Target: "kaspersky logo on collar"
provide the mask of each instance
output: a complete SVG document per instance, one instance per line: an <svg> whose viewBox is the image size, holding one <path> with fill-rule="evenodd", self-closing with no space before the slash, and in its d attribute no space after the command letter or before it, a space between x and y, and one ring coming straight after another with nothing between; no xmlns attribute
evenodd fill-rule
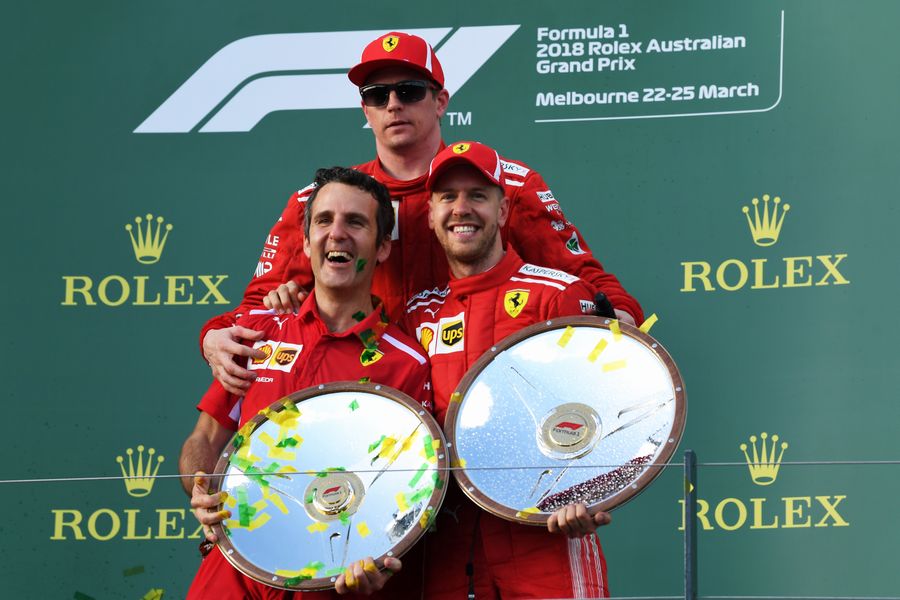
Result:
<svg viewBox="0 0 900 600"><path fill-rule="evenodd" d="M278 111L349 109L359 110L360 99L357 89L348 81L346 73L359 59L360 51L383 31L377 30L268 34L242 38L229 43L214 54L135 129L134 133L244 132L252 130L267 114ZM434 48L444 67L446 88L453 94L460 90L468 81L518 29L519 25L452 27L408 29L403 31L422 37ZM387 51L392 38L387 37L381 42Z"/></svg>
<svg viewBox="0 0 900 600"><path fill-rule="evenodd" d="M786 233L785 224L790 210L792 235L798 234L797 220L802 217L804 211L813 210L808 202L795 209L779 195L762 194L741 207L742 219L734 219L728 227L735 227L742 220L747 227L743 238L745 246L751 242L756 249L763 248L764 255L752 258L740 257L709 260L693 260L681 262L683 277L681 292L733 292L746 289L753 290L768 290L784 288L819 288L827 286L851 284L847 274L847 252L842 250L834 251L827 254L812 254L804 256L780 256L772 250ZM821 248L822 234L817 230L810 247Z"/></svg>

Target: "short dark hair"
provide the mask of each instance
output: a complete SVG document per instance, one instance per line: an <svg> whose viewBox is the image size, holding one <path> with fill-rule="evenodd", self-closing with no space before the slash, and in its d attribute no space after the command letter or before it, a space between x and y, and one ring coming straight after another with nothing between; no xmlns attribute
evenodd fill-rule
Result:
<svg viewBox="0 0 900 600"><path fill-rule="evenodd" d="M340 183L357 188L370 194L377 203L376 216L376 235L379 243L392 234L395 222L395 216L389 192L385 186L370 176L359 171L343 167L336 166L328 168L321 168L316 171L314 183L315 187L306 202L304 220L304 233L308 239L311 222L313 203L320 190L328 183Z"/></svg>

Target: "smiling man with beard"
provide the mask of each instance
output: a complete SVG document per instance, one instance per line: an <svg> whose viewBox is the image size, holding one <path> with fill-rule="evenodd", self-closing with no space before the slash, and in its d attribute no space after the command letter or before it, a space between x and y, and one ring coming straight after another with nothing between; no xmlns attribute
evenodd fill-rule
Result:
<svg viewBox="0 0 900 600"><path fill-rule="evenodd" d="M432 162L426 184L430 197L428 223L448 258L450 281L445 288L430 288L415 295L408 301L405 329L414 333L431 358L436 415L443 425L452 393L467 370L491 347L505 337L532 324L554 318L593 312L593 290L582 280L565 272L524 262L510 245L504 249L500 233L509 216L509 201L501 185L502 163L497 151L476 142L459 142L442 150ZM436 532L426 538L425 597L434 600L451 600L473 596L481 600L503 598L597 598L609 596L605 561L595 529L610 522L608 513L589 514L584 504L567 505L549 517L547 530L502 520L480 509L460 491L453 481L436 522Z"/></svg>

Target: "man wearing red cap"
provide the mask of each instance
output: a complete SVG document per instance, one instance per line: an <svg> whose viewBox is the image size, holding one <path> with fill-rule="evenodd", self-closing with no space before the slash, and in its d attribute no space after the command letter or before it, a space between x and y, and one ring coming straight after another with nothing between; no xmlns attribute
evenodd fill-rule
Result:
<svg viewBox="0 0 900 600"><path fill-rule="evenodd" d="M441 150L432 163L426 183L430 196L429 225L446 253L451 280L445 289L427 289L413 296L407 304L406 329L414 334L431 357L436 415L442 424L449 408L450 396L469 367L493 345L509 335L532 324L554 318L592 312L592 290L583 280L558 270L524 262L510 245L504 250L500 234L509 217L510 204L502 184L502 161L494 150L476 142L460 142ZM549 517L547 530L506 521L478 509L453 484L437 522L437 531L426 540L426 597L433 600L460 598L474 591L476 599L515 598L598 598L608 596L605 561L595 529L610 522L608 513L589 514L583 504L566 506Z"/></svg>
<svg viewBox="0 0 900 600"><path fill-rule="evenodd" d="M360 88L363 111L375 137L376 159L356 167L389 187L399 223L393 234L391 256L375 275L372 292L384 300L389 315L395 315L412 292L447 283L447 265L444 252L427 225L428 197L424 187L429 163L443 147L440 123L450 101L441 65L432 48L420 37L393 31L377 38L364 49L360 63L349 70L349 79ZM235 363L235 357L259 357L256 351L239 341L260 339L262 333L235 325L235 316L263 303L281 313L296 310L311 284L311 269L301 250L303 206L311 190L311 186L294 193L268 237L254 278L248 286L239 308L209 320L201 330L201 348L215 376L231 393L243 393L253 380L253 373ZM622 287L614 275L607 273L591 254L579 232L566 219L542 176L520 162L502 160L499 179L509 201L509 216L501 230L502 240L525 260L577 274L595 290L603 291L623 320L640 322L644 319L639 304Z"/></svg>

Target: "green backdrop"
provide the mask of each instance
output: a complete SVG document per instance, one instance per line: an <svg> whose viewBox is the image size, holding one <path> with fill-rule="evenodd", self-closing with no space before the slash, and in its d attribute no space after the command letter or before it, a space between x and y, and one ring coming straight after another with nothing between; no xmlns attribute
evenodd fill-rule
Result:
<svg viewBox="0 0 900 600"><path fill-rule="evenodd" d="M307 184L316 167L368 161L374 145L343 74L368 39L390 29L422 31L439 49L453 97L444 125L445 140L479 139L542 171L568 218L579 226L596 255L659 320L652 332L673 354L686 381L690 415L681 448L695 448L701 462L734 464L701 467L700 593L707 595L897 596L900 585L896 507L900 479L897 465L783 465L768 486L752 478L740 446L764 432L786 443L783 462L897 460L896 324L899 152L900 58L894 42L900 2L882 1L560 1L418 6L387 0L377 5L340 0L323 6L293 2L34 2L7 5L3 22L2 165L6 392L3 480L122 474L116 457L164 457L158 474L175 474L180 445L195 421L194 405L210 381L195 340L201 323L238 301L268 230L291 192ZM197 565L195 525L176 479L161 479L143 497L120 480L0 485L0 579L8 598L182 598ZM682 474L673 466L639 498L614 513L615 523L602 531L614 596L678 595L682 588ZM138 262L126 226L149 214L172 227L156 263ZM774 243L759 246L742 208L765 196L789 206Z"/></svg>

